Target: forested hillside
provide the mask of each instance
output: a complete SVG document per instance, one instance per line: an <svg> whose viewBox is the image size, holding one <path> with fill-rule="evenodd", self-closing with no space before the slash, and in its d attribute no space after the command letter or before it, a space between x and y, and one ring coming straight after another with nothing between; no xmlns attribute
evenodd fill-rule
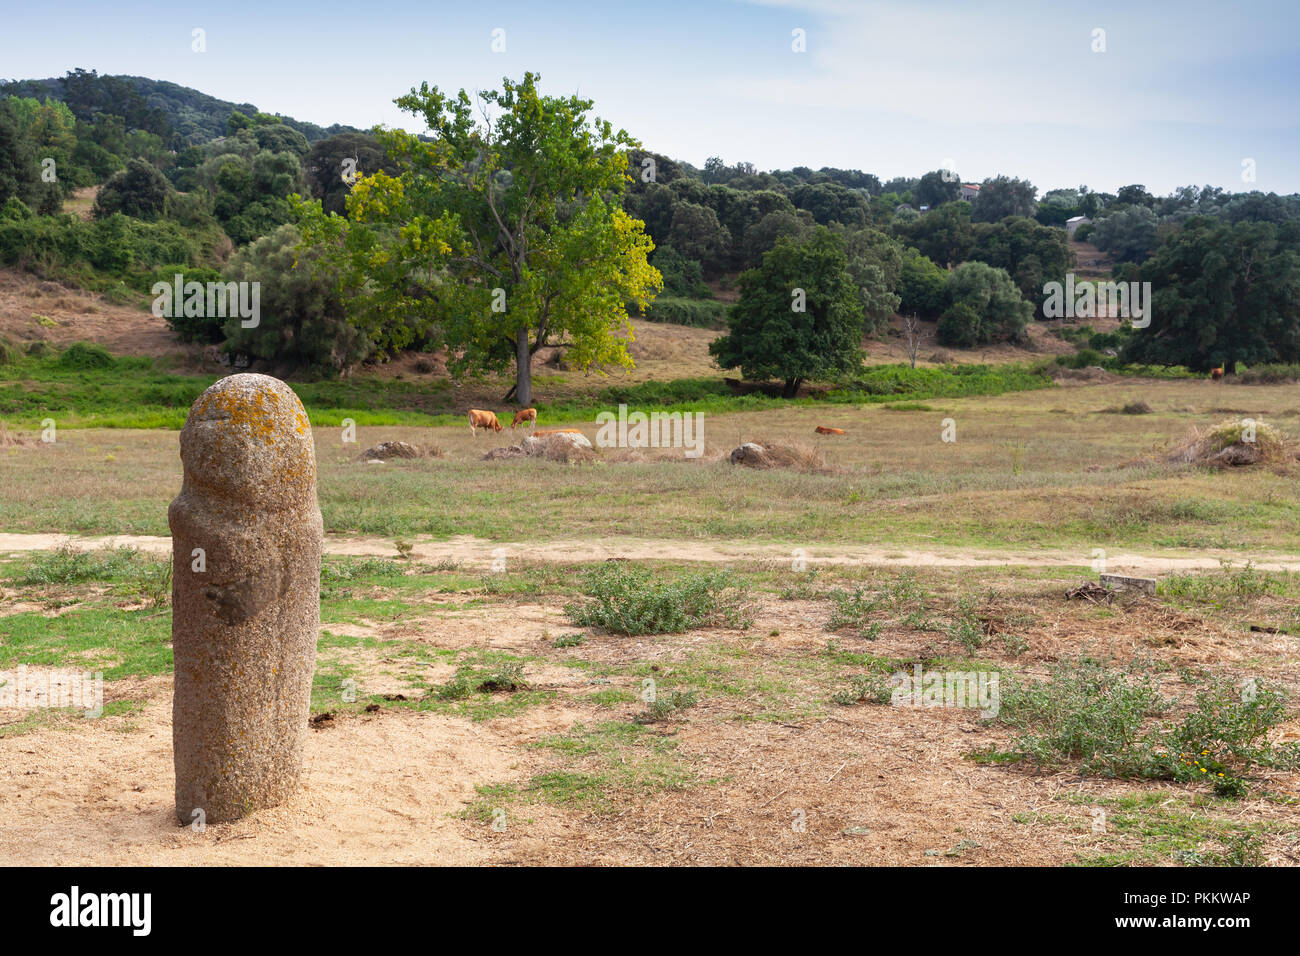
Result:
<svg viewBox="0 0 1300 956"><path fill-rule="evenodd" d="M99 113L122 116L128 128L156 133L172 148L199 145L225 134L227 121L234 111L253 116L261 111L251 103L233 103L169 81L132 76L100 76L93 71L75 70L63 77L0 83L0 95L33 98L42 101L48 98L66 103L77 118L91 121ZM355 128L336 123L327 128L274 113L279 121L303 134L310 143L344 132L359 132Z"/></svg>
<svg viewBox="0 0 1300 956"><path fill-rule="evenodd" d="M650 320L717 329L714 357L726 368L790 383L853 376L866 342L900 319L933 323L938 344L957 350L1026 341L1029 323L1052 320L1053 289L1077 267L1065 223L1114 259L1114 280L1152 284L1154 320L1139 336L1131 326L1077 335L1081 364L1148 363L1192 368L1300 362L1300 197L1187 186L1159 198L1137 183L1108 194L1083 186L1046 189L1005 174L966 184L954 169L886 180L861 170L805 167L768 171L711 157L699 168L656 152L621 132L589 156L597 126L590 101L545 97L525 82L493 97L534 96L535 117L579 115L586 131L558 139L540 167L523 140L486 173L474 157L490 131L474 129L434 91L427 102L402 97L434 135L318 126L224 101L170 82L74 70L59 79L10 81L0 89L0 263L142 304L155 284L182 273L188 281L232 280L261 283L263 316L254 329L224 316L186 315L168 319L182 340L213 345L255 361L331 375L406 350L453 351L452 371L500 370L552 342L582 363L622 358L610 323L580 329L570 342L546 337L547 310L558 303L577 316L642 314ZM530 296L533 273L555 279L526 344L480 295L509 273ZM493 195L522 209L547 209L545 224L523 215L517 235L488 221ZM606 248L605 271L565 272L583 248ZM67 215L64 203L89 186L97 189L90 218ZM511 260L512 249L542 250L547 237L555 241L543 260ZM542 196L529 183L566 181L564 196ZM576 179L564 165L566 152L591 167ZM459 160L440 152L439 140L457 143ZM792 288L809 310L789 309ZM529 135L559 135L542 124Z"/></svg>

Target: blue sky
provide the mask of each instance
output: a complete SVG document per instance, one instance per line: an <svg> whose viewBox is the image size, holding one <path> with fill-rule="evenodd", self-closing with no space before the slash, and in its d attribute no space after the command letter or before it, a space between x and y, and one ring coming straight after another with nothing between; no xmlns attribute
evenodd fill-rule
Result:
<svg viewBox="0 0 1300 956"><path fill-rule="evenodd" d="M154 77L325 125L414 125L390 101L424 79L445 89L495 87L503 75L541 72L544 90L594 98L597 112L660 152L700 165L710 154L768 169L799 165L859 168L886 178L952 165L969 181L1001 173L1027 177L1041 189L1082 184L1108 191L1136 181L1161 194L1179 185L1212 183L1231 190L1300 191L1300 4L1289 2L941 2L937 0L714 0L647 2L350 2L101 3L11 4L0 39L0 77L25 78L59 75L74 67ZM206 31L206 53L191 51L193 29ZM492 30L505 30L505 53L492 52ZM796 28L806 34L806 53L790 49ZM1255 160L1256 182L1241 180L1245 159ZM1105 52L1093 52L1095 29L1105 30Z"/></svg>

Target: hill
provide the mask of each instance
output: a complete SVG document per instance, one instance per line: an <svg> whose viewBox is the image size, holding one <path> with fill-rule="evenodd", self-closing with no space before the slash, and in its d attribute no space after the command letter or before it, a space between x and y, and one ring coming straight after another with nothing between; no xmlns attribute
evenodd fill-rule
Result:
<svg viewBox="0 0 1300 956"><path fill-rule="evenodd" d="M168 81L128 75L99 75L94 72L77 70L64 77L18 80L0 85L0 95L55 99L66 103L79 118L99 111L126 116L129 112L121 101L134 95L139 97L144 108L162 117L175 136L177 147L198 145L225 135L227 120L235 110L250 116L261 112L255 104L226 101L192 88ZM312 143L339 133L360 131L354 127L338 124L326 127L274 113L284 124L300 132Z"/></svg>

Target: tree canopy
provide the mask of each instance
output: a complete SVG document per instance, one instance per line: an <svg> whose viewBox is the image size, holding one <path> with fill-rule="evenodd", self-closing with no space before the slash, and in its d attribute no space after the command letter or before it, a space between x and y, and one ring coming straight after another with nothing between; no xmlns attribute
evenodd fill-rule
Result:
<svg viewBox="0 0 1300 956"><path fill-rule="evenodd" d="M476 104L464 89L452 96L426 84L395 100L402 109L424 119L432 135L428 140L394 129L378 133L400 171L395 177L380 171L359 178L347 203L353 223L323 213L318 202L299 205L305 241L333 249L329 267L338 271L341 292L357 320L381 349L399 349L437 330L452 352L448 368L454 371L515 369L515 384L508 396L525 405L532 401L531 358L541 348L559 344L578 369L606 363L629 366L627 304L645 307L661 287L660 275L646 260L653 246L642 225L619 205L628 178L626 150L639 146L627 133L588 115L593 103L578 97L544 97L537 88L539 77L527 72L519 83L504 79L501 90L478 93Z"/></svg>
<svg viewBox="0 0 1300 956"><path fill-rule="evenodd" d="M710 352L722 369L739 368L746 379L782 379L784 396L793 397L806 379L831 377L856 370L861 365L862 305L845 251L843 237L821 227L803 243L786 236L764 255L760 266L740 274L740 298L728 316L728 333L710 344Z"/></svg>

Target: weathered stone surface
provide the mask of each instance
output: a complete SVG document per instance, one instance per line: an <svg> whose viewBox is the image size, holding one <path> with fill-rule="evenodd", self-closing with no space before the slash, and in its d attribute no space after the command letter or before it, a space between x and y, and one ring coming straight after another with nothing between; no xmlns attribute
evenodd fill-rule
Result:
<svg viewBox="0 0 1300 956"><path fill-rule="evenodd" d="M173 542L173 642L175 669L173 716L176 813L181 824L191 824L198 809L207 823L226 822L281 802L295 790L301 772L319 623L319 584L323 531L317 499L314 447L307 415L296 395L280 380L260 374L236 374L220 380L196 399L180 436L184 486L168 510Z"/></svg>
<svg viewBox="0 0 1300 956"><path fill-rule="evenodd" d="M587 460L596 457L591 441L579 432L573 431L553 431L543 436L531 436L524 438L520 444L500 447L491 450L483 456L484 460L535 458L557 461Z"/></svg>
<svg viewBox="0 0 1300 956"><path fill-rule="evenodd" d="M1135 577L1113 574L1100 574L1100 583L1104 587L1116 590L1124 590L1131 589L1154 595L1156 592L1157 580L1153 578Z"/></svg>
<svg viewBox="0 0 1300 956"><path fill-rule="evenodd" d="M544 454L544 450L549 447L567 445L574 448L592 449L592 442L579 432L561 431L556 431L544 436L532 436L525 438L522 444L529 454ZM542 451L536 451L532 449L542 449Z"/></svg>
<svg viewBox="0 0 1300 956"><path fill-rule="evenodd" d="M734 449L730 455L730 463L735 464L761 464L764 457L764 449L756 443L746 442Z"/></svg>

